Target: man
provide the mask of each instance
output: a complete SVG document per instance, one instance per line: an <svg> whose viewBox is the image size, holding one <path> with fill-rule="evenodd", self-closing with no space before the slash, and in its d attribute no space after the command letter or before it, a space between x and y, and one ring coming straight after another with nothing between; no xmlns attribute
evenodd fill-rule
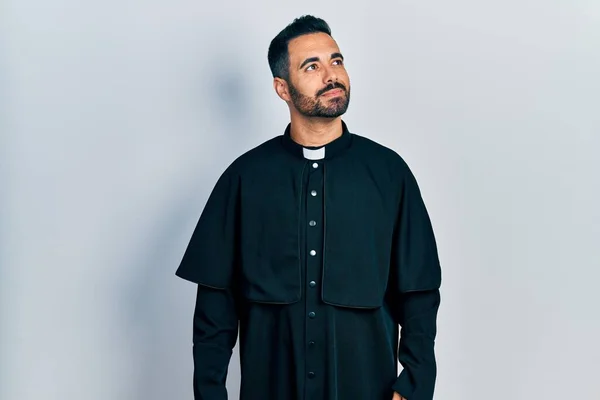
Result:
<svg viewBox="0 0 600 400"><path fill-rule="evenodd" d="M433 230L415 178L402 158L395 152L364 137L350 132L341 118L350 103L350 84L342 55L325 20L306 15L295 20L274 38L267 53L277 95L289 105L291 121L283 134L265 142L236 159L219 178L200 217L176 274L198 284L193 333L194 399L215 400L227 399L225 384L230 358L239 333L241 372L241 400L432 400L437 370L434 352L441 273ZM397 376L398 360L404 368Z"/></svg>

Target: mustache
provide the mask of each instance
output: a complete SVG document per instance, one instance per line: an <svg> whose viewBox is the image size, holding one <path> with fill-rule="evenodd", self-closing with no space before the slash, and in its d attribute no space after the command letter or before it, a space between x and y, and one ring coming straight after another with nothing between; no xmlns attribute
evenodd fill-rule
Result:
<svg viewBox="0 0 600 400"><path fill-rule="evenodd" d="M337 82L330 84L324 88L318 91L316 96L318 97L319 96L330 90L338 88L344 90L344 92L347 92L347 90L345 86L341 83L340 82Z"/></svg>

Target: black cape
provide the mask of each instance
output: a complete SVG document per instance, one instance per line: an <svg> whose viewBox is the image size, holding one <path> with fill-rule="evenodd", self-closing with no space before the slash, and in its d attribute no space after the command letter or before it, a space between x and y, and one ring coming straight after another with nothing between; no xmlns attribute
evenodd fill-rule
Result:
<svg viewBox="0 0 600 400"><path fill-rule="evenodd" d="M436 376L434 345L437 313L440 301L441 270L432 226L415 178L404 160L394 151L362 136L350 132L343 121L343 135L324 146L324 159L308 160L304 148L290 138L290 124L283 134L265 142L237 158L219 178L199 219L176 275L198 284L194 323L193 346L195 399L220 400L227 398L225 383L229 361L239 333L241 372L240 400L390 400L395 390L409 400L432 400ZM397 361L404 367L398 376Z"/></svg>

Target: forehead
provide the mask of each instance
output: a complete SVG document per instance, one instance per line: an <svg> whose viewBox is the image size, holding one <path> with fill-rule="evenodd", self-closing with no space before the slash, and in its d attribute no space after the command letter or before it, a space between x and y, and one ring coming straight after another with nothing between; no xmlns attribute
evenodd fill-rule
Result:
<svg viewBox="0 0 600 400"><path fill-rule="evenodd" d="M288 51L290 59L290 64L293 65L301 62L308 57L328 57L333 53L340 52L338 45L332 37L325 33L320 32L316 33L306 34L293 39L288 43Z"/></svg>

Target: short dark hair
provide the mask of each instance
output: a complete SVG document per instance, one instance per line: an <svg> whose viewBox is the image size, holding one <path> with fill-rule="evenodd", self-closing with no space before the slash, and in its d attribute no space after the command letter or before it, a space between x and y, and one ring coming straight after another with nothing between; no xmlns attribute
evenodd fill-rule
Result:
<svg viewBox="0 0 600 400"><path fill-rule="evenodd" d="M322 32L331 36L331 30L327 22L320 18L315 17L311 15L304 15L296 19L281 31L271 42L268 51L268 61L273 77L278 77L288 81L289 79L289 69L290 65L289 60L288 44L292 39L306 34Z"/></svg>

